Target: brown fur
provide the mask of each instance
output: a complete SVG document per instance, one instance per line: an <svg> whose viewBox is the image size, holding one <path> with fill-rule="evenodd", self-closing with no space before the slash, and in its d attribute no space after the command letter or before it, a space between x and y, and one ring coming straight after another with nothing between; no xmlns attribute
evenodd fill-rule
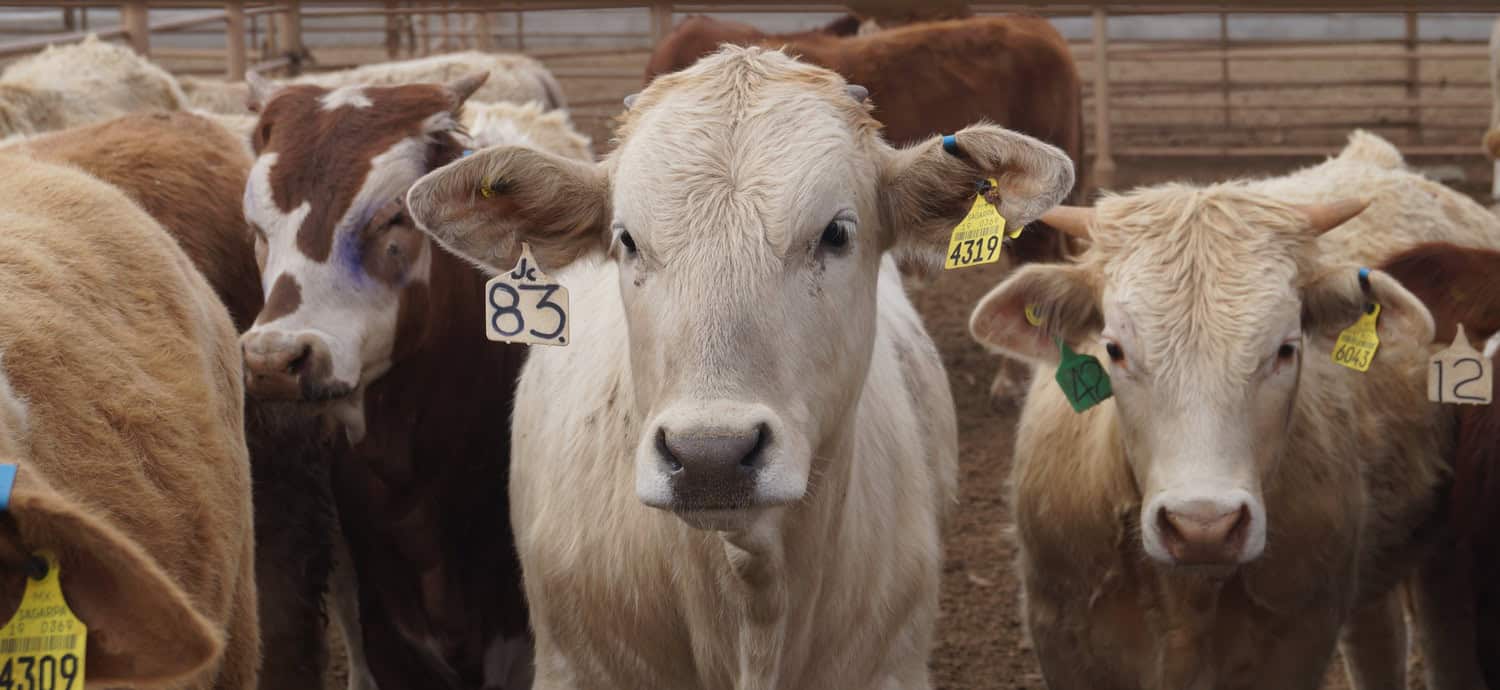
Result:
<svg viewBox="0 0 1500 690"><path fill-rule="evenodd" d="M715 19L702 15L690 15L679 24L656 47L649 58L644 81L648 83L657 75L679 71L691 65L699 59L716 51L724 44L747 45L793 42L816 36L852 36L858 33L861 19L853 15L846 15L816 29L785 34L768 34L747 23Z"/></svg>
<svg viewBox="0 0 1500 690"><path fill-rule="evenodd" d="M243 222L240 200L250 162L247 149L234 136L204 118L183 113L134 114L100 124L58 132L28 140L21 146L39 158L73 165L117 187L153 216L180 245L228 309L238 333L248 329L262 306L262 295L250 235ZM330 538L333 528L332 498L329 493L326 451L319 448L317 426L253 398L246 402L246 429L254 479L257 569L261 606L261 622L267 662L260 675L263 688L294 687L320 675L324 665L322 597L330 568Z"/></svg>
<svg viewBox="0 0 1500 690"><path fill-rule="evenodd" d="M116 189L78 171L20 156L5 156L0 184L0 339L5 375L27 410L26 429L7 429L21 465L4 539L12 553L50 547L60 554L65 594L90 631L87 668L91 685L147 685L180 688L253 688L260 660L254 568L249 466L245 448L239 354L229 316L185 255L149 216ZM11 611L20 597L22 575L11 568L0 586L0 607Z"/></svg>
<svg viewBox="0 0 1500 690"><path fill-rule="evenodd" d="M1475 619L1479 624L1477 657L1484 666L1487 685L1500 688L1500 403L1484 406L1453 406L1457 421L1449 518L1460 545L1455 558L1443 569L1471 569L1474 586ZM1420 245L1391 259L1383 268L1426 303L1437 325L1438 343L1450 343L1458 324L1463 324L1470 342L1480 349L1484 340L1500 329L1500 294L1493 289L1494 276L1500 273L1500 251L1466 249L1447 244ZM1500 368L1500 355L1491 364Z"/></svg>

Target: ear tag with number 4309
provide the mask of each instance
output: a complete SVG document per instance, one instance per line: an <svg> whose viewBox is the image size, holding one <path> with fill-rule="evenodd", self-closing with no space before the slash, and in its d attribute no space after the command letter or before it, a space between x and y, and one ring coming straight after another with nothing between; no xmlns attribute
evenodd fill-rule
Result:
<svg viewBox="0 0 1500 690"><path fill-rule="evenodd" d="M1492 362L1471 346L1466 336L1463 326L1459 323L1452 345L1429 358L1428 383L1428 396L1430 401L1440 403L1486 405L1492 403L1494 387Z"/></svg>
<svg viewBox="0 0 1500 690"><path fill-rule="evenodd" d="M1112 396L1112 388L1108 374L1095 356L1076 353L1061 339L1057 338L1061 359L1055 378L1075 412L1081 413Z"/></svg>
<svg viewBox="0 0 1500 690"><path fill-rule="evenodd" d="M485 330L487 338L492 341L512 343L564 346L568 343L569 329L569 304L568 291L542 271L532 254L528 244L522 243L521 257L514 268L491 279L485 286L486 302Z"/></svg>
<svg viewBox="0 0 1500 690"><path fill-rule="evenodd" d="M968 214L953 230L944 269L952 269L998 262L1002 252L1004 240L1002 236L1007 222L998 209L986 196L997 188L997 181L990 177L978 191ZM1008 235L1012 238L1019 236L1021 228L1017 228Z"/></svg>
<svg viewBox="0 0 1500 690"><path fill-rule="evenodd" d="M1361 372L1367 372L1380 343L1377 331L1377 320L1382 307L1377 303L1368 303L1365 311L1354 324L1343 330L1338 337L1332 355L1332 360L1339 365Z"/></svg>
<svg viewBox="0 0 1500 690"><path fill-rule="evenodd" d="M39 579L26 576L24 593L17 611L0 631L0 687L11 687L35 690L44 688L60 690L80 690L84 689L87 627L73 613L65 600L60 584L60 567L55 554L41 550L35 555L46 563L46 573Z"/></svg>

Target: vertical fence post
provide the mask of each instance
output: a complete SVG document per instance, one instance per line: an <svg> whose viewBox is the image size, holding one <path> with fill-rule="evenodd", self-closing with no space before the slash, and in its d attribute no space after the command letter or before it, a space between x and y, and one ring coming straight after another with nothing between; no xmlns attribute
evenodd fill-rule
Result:
<svg viewBox="0 0 1500 690"><path fill-rule="evenodd" d="M660 42L673 29L673 3L668 0L656 0L651 3L651 36L653 45Z"/></svg>
<svg viewBox="0 0 1500 690"><path fill-rule="evenodd" d="M476 20L477 42L477 48L482 51L492 51L494 48L494 43L492 29L490 21L490 13L486 10L481 9L477 14Z"/></svg>
<svg viewBox="0 0 1500 690"><path fill-rule="evenodd" d="M1095 105L1095 158L1093 168L1093 187L1103 189L1112 187L1115 165L1112 153L1109 110L1109 63L1108 18L1105 8L1096 6L1093 10L1093 62L1095 71L1093 89Z"/></svg>
<svg viewBox="0 0 1500 690"><path fill-rule="evenodd" d="M385 0L383 4L386 13L384 18L385 32L385 46L388 59L397 59L400 47L399 18L393 12L397 7L397 0Z"/></svg>
<svg viewBox="0 0 1500 690"><path fill-rule="evenodd" d="M1223 124L1227 131L1232 122L1230 69L1228 16L1228 12L1221 12L1219 16L1220 24L1220 61L1221 95L1223 114Z"/></svg>
<svg viewBox="0 0 1500 690"><path fill-rule="evenodd" d="M302 42L301 21L301 0L285 0L284 5L284 10L280 17L280 30L282 50L282 54L292 58L288 64L288 72L290 76L296 76L300 71L300 58L306 53Z"/></svg>
<svg viewBox="0 0 1500 690"><path fill-rule="evenodd" d="M149 56L150 46L148 11L145 0L128 0L122 4L121 12L124 26L132 48L135 52L143 56Z"/></svg>
<svg viewBox="0 0 1500 690"><path fill-rule="evenodd" d="M1419 15L1415 12L1406 12L1405 17L1405 49L1407 58L1406 63L1406 98L1414 103L1420 99L1420 82L1421 76L1419 48ZM1422 110L1419 106L1410 109L1411 124L1408 129L1410 138L1407 143L1419 143L1423 140L1422 121Z"/></svg>
<svg viewBox="0 0 1500 690"><path fill-rule="evenodd" d="M63 26L66 31L73 31L77 28L75 8L70 7L62 9L62 14Z"/></svg>
<svg viewBox="0 0 1500 690"><path fill-rule="evenodd" d="M518 3L515 14L516 26L516 48L517 52L525 52L525 18L524 7Z"/></svg>
<svg viewBox="0 0 1500 690"><path fill-rule="evenodd" d="M246 25L243 0L230 0L225 3L226 19L226 79L230 81L243 81L246 70Z"/></svg>

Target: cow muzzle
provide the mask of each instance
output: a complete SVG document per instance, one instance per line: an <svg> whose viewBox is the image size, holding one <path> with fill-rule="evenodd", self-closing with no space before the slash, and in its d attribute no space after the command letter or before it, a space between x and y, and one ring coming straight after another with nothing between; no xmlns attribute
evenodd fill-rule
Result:
<svg viewBox="0 0 1500 690"><path fill-rule="evenodd" d="M799 500L806 491L806 472L793 470L789 450L797 444L788 443L786 428L772 411L760 405L713 404L682 407L660 415L643 441L637 457L637 495L645 505L677 513L691 524L719 523L733 516Z"/></svg>
<svg viewBox="0 0 1500 690"><path fill-rule="evenodd" d="M1265 521L1264 510L1260 502L1244 490L1234 490L1222 494L1197 496L1164 494L1149 502L1143 511L1142 524L1146 550L1152 558L1166 565L1232 567L1250 562L1261 556L1265 543Z"/></svg>
<svg viewBox="0 0 1500 690"><path fill-rule="evenodd" d="M338 381L334 376L331 349L323 338L315 333L252 329L241 337L247 392L255 398L312 402L332 400L346 396L353 391L354 384Z"/></svg>

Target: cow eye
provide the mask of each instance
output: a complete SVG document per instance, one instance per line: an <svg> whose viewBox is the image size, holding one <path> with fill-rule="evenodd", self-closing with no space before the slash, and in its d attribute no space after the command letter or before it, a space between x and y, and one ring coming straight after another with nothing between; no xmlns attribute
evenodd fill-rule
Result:
<svg viewBox="0 0 1500 690"><path fill-rule="evenodd" d="M831 221L824 229L820 238L820 245L826 248L840 249L848 245L849 239L849 233L847 227L842 223L838 221Z"/></svg>
<svg viewBox="0 0 1500 690"><path fill-rule="evenodd" d="M406 225L407 223L404 212L398 211L391 219L388 224L390 226Z"/></svg>
<svg viewBox="0 0 1500 690"><path fill-rule="evenodd" d="M631 234L626 230L621 230L618 240L623 247L632 255L637 252L637 246Z"/></svg>
<svg viewBox="0 0 1500 690"><path fill-rule="evenodd" d="M1106 345L1106 351L1112 362L1119 363L1123 361L1125 357L1123 350L1118 343L1112 342L1108 342Z"/></svg>
<svg viewBox="0 0 1500 690"><path fill-rule="evenodd" d="M1286 361L1295 357L1297 351L1295 345L1291 343L1283 343L1279 348L1277 352L1277 356L1279 360Z"/></svg>

